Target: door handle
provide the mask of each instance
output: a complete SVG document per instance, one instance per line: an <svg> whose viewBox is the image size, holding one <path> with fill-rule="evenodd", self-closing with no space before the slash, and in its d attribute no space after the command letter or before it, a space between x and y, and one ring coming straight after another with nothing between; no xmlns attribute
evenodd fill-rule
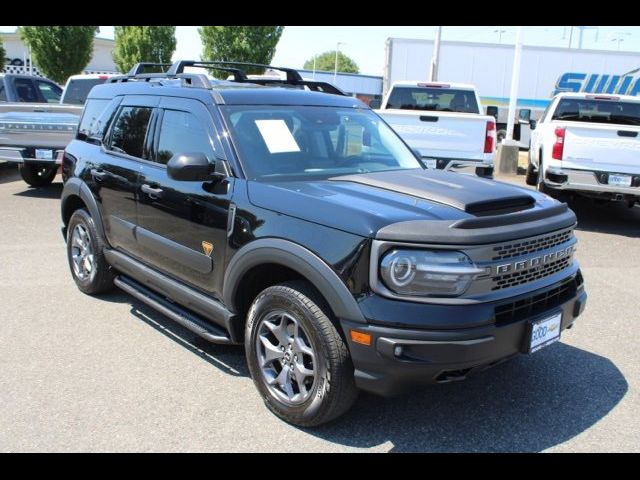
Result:
<svg viewBox="0 0 640 480"><path fill-rule="evenodd" d="M91 176L97 181L102 181L106 175L106 172L103 171L98 169L91 169L90 172Z"/></svg>
<svg viewBox="0 0 640 480"><path fill-rule="evenodd" d="M141 188L141 191L149 196L150 198L155 199L159 198L162 194L163 190L160 188L154 188L147 184L143 184Z"/></svg>

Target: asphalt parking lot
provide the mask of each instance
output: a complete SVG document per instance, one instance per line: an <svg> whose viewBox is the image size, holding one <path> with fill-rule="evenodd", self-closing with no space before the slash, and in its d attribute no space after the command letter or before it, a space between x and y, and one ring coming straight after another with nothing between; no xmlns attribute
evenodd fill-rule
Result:
<svg viewBox="0 0 640 480"><path fill-rule="evenodd" d="M241 347L211 345L117 290L98 299L78 292L69 274L59 218L60 177L48 188L32 189L22 182L14 168L0 167L0 451L260 451L333 452L344 451L409 452L470 451L539 452L640 451L640 282L640 207L599 206L583 200L572 205L579 218L577 257L581 263L589 296L588 307L573 329L564 332L561 341L530 356L522 356L464 382L435 386L401 398L388 399L362 394L353 409L335 423L309 431L284 424L266 410L251 382ZM522 176L509 181L523 182Z"/></svg>

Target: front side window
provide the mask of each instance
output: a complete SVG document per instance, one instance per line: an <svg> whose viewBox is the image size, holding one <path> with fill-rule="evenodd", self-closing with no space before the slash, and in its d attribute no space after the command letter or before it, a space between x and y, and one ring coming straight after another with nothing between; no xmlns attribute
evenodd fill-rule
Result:
<svg viewBox="0 0 640 480"><path fill-rule="evenodd" d="M402 87L398 86L393 88L387 103L387 108L392 109L397 109L452 112L473 113L479 113L479 110L475 94L472 90L466 90L445 88L425 87Z"/></svg>
<svg viewBox="0 0 640 480"><path fill-rule="evenodd" d="M166 164L175 153L204 153L210 160L214 160L214 153L207 132L205 128L195 115L187 112L172 110L165 110L162 119L156 159L158 163Z"/></svg>
<svg viewBox="0 0 640 480"><path fill-rule="evenodd" d="M144 107L126 106L121 108L114 122L111 135L110 148L114 151L136 157L143 158L143 147L150 120L152 109L148 107Z"/></svg>
<svg viewBox="0 0 640 480"><path fill-rule="evenodd" d="M423 168L411 151L393 131L375 114L369 110L345 108L305 106L224 106L222 110L241 161L248 178L259 180L284 180L296 178L328 178L332 176L390 170Z"/></svg>
<svg viewBox="0 0 640 480"><path fill-rule="evenodd" d="M44 98L47 103L59 103L61 98L62 90L57 86L53 84L47 82L41 81L36 81L38 89L39 89L41 94Z"/></svg>

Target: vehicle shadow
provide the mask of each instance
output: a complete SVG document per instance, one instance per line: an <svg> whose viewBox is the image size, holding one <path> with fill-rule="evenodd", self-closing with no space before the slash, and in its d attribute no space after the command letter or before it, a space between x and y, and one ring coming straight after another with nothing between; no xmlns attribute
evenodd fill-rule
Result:
<svg viewBox="0 0 640 480"><path fill-rule="evenodd" d="M350 446L364 448L390 443L392 452L538 452L567 441L595 424L617 405L627 392L628 384L619 369L608 359L562 343L557 343L529 357L522 356L483 372L464 382L433 386L410 395L397 398L384 398L363 394L349 413L334 423L307 432L326 440Z"/></svg>
<svg viewBox="0 0 640 480"><path fill-rule="evenodd" d="M564 442L586 430L607 415L621 400L628 390L627 381L615 365L608 359L562 343L556 343L531 356L521 356L481 373L463 382L430 386L401 397L385 398L363 393L350 411L332 423L312 429L299 429L328 441L351 447L369 448L388 443L392 452L539 452ZM243 347L211 344L123 292L115 292L100 296L102 300L130 304L134 316L220 370L234 376L249 376Z"/></svg>
<svg viewBox="0 0 640 480"><path fill-rule="evenodd" d="M8 163L0 163L0 184L9 183L18 180L22 180L16 166L17 164L6 162Z"/></svg>
<svg viewBox="0 0 640 480"><path fill-rule="evenodd" d="M63 188L62 182L55 182L51 184L43 187L30 187L26 184L27 189L13 194L16 196L27 197L33 198L54 199L60 199Z"/></svg>
<svg viewBox="0 0 640 480"><path fill-rule="evenodd" d="M582 197L577 197L569 202L569 206L575 213L578 219L578 223L577 230L587 231L599 233L607 233L625 236L633 238L640 238L640 206L635 206L631 208L619 202L611 202L603 204L598 204L591 199Z"/></svg>
<svg viewBox="0 0 640 480"><path fill-rule="evenodd" d="M127 303L131 305L131 314L148 325L225 373L235 376L249 376L244 353L244 347L240 345L233 345L213 344L181 326L145 304L119 290L100 296L101 300L119 303Z"/></svg>

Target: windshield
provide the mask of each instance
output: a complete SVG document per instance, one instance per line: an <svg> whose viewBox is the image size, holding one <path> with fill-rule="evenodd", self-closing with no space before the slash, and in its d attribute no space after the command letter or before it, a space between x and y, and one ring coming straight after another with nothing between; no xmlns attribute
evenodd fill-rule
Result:
<svg viewBox="0 0 640 480"><path fill-rule="evenodd" d="M93 79L74 79L70 80L66 87L66 90L64 94L64 103L83 105L90 91L94 86L105 83L106 78L97 78Z"/></svg>
<svg viewBox="0 0 640 480"><path fill-rule="evenodd" d="M635 125L640 125L640 103L590 99L567 98L560 101L553 115L552 120L578 121L583 122L612 124Z"/></svg>
<svg viewBox="0 0 640 480"><path fill-rule="evenodd" d="M394 87L389 97L386 108L391 109L425 110L430 111L446 111L479 114L479 110L474 92L470 90L451 89L447 88L411 87Z"/></svg>
<svg viewBox="0 0 640 480"><path fill-rule="evenodd" d="M248 179L265 179L272 180L299 178L328 178L332 176L390 170L423 168L411 151L381 119L371 111L346 108L303 106L227 106L222 108Z"/></svg>

